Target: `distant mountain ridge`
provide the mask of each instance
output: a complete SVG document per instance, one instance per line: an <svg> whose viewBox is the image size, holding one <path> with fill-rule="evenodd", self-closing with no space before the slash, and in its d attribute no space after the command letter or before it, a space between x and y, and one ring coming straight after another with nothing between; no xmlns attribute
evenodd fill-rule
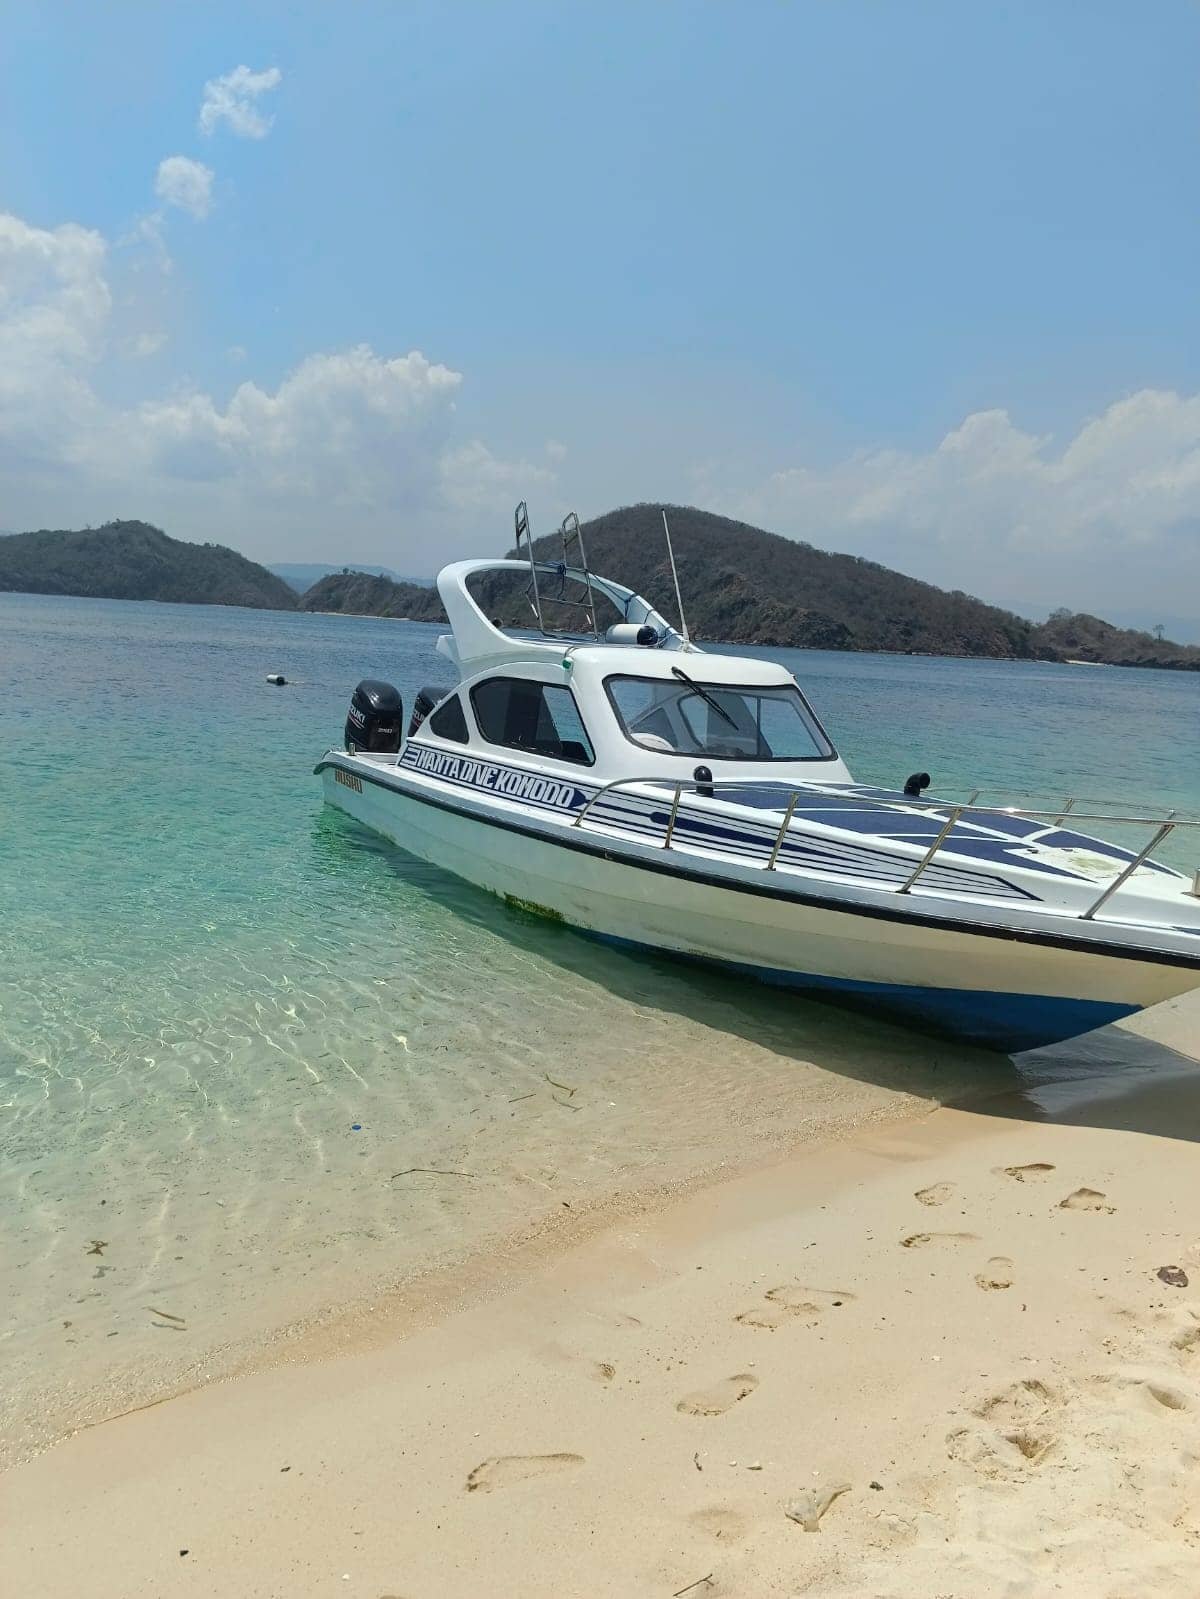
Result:
<svg viewBox="0 0 1200 1599"><path fill-rule="evenodd" d="M662 510L669 516L685 610L691 632L697 639L762 645L1020 659L1097 660L1121 664L1200 670L1200 648L1179 645L1086 617L1059 612L1039 625L959 591L949 592L862 558L828 552L695 508L644 504L615 510L582 525L589 566L637 590L675 621L674 589L662 529ZM301 598L304 609L353 612L445 622L437 591L352 573L329 575ZM479 592L486 609L507 625L529 623L531 611L518 585L488 578ZM550 535L535 542L541 559L560 559L561 541Z"/></svg>
<svg viewBox="0 0 1200 1599"><path fill-rule="evenodd" d="M266 569L281 577L298 593L304 593L316 583L326 576L354 571L376 576L384 576L398 583L412 582L420 586L432 586L433 579L409 577L386 566L372 563L352 562L333 563L291 563L285 562L265 563Z"/></svg>
<svg viewBox="0 0 1200 1599"><path fill-rule="evenodd" d="M115 521L91 530L45 530L0 536L0 591L88 596L92 597L225 605L284 610L297 609L297 596L284 580L233 550L217 544L194 544L172 539L161 530L141 521Z"/></svg>
<svg viewBox="0 0 1200 1599"><path fill-rule="evenodd" d="M1200 671L1200 649L1061 609L1039 625L959 591L948 592L859 557L833 553L694 508L641 503L597 517L582 527L590 567L633 588L675 620L674 587L662 532L662 510L668 510L689 628L696 639L771 646L1101 663ZM185 543L142 521L115 521L93 530L49 530L0 536L0 590L200 603L392 617L446 623L437 589L423 583L343 569L329 572L299 596L284 577L222 545ZM528 625L532 615L519 573L481 577L477 594L486 611L506 625ZM534 545L542 560L560 560L561 543L550 535ZM547 617L557 625L577 625L579 616L547 603Z"/></svg>

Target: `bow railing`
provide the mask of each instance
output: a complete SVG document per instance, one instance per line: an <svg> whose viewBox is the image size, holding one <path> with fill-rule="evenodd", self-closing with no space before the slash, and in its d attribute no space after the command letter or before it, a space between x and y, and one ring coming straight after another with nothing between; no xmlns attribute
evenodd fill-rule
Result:
<svg viewBox="0 0 1200 1599"><path fill-rule="evenodd" d="M1100 804L1069 796L1051 809L1012 805L980 805L975 802L981 790L975 790L966 802L952 802L906 796L878 803L897 813L934 813L943 823L909 876L893 890L900 895L909 895L933 862L961 820L992 816L1046 821L1046 832L1054 831L1069 816L1072 823L1091 822L1154 828L1152 835L1088 906L1078 913L1080 920L1091 920L1176 829L1200 829L1200 817L1181 817L1172 809L1161 815L1132 815L1109 811L1079 810L1077 805ZM702 798L716 797L716 791L779 789L783 814L763 870L774 872L796 810L803 798L819 802L824 795L821 789L805 789L748 779L674 779L658 775L620 778L606 784L590 796L574 820L572 826L597 825L592 815L599 802L617 791L648 787L670 790L672 796L661 848L673 849L683 794L692 792ZM1200 868L1189 891L1200 899ZM1019 842L1037 842L1036 835Z"/></svg>

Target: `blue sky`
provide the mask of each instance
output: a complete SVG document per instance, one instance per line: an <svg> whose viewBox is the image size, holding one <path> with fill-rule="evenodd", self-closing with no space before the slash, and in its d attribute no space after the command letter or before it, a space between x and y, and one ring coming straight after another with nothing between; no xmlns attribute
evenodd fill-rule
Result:
<svg viewBox="0 0 1200 1599"><path fill-rule="evenodd" d="M59 525L139 514L182 536L219 538L259 558L371 559L426 572L447 556L503 547L515 498L528 497L536 527L644 497L694 502L1010 603L1200 612L1200 209L1200 10L1190 4L858 4L610 4L0 6L0 365L0 526Z"/></svg>

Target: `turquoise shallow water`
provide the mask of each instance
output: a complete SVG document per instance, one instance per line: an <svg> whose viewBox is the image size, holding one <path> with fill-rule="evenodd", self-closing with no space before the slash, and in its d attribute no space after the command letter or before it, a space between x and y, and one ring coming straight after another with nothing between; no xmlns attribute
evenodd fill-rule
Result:
<svg viewBox="0 0 1200 1599"><path fill-rule="evenodd" d="M980 1079L1004 1087L1005 1064L665 961L638 960L516 913L324 811L312 763L340 733L352 684L366 674L396 681L408 706L419 683L446 679L432 628L376 620L0 595L0 677L6 757L0 784L0 1344L9 1435L26 1445L139 1396L228 1367L221 1355L271 1330L623 1189L676 1180L766 1147L898 1109L902 1092L948 1094ZM891 783L924 766L942 790L983 785L1200 809L1200 769L1192 745L1200 683L1186 675L775 651L797 674L859 779ZM393 1174L424 1166L466 1171L464 1178ZM268 688L266 672L284 671L293 686Z"/></svg>

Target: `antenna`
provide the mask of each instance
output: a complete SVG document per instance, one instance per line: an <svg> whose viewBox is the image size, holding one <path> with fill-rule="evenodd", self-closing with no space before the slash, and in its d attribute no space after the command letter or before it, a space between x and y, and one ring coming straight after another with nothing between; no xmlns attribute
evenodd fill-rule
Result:
<svg viewBox="0 0 1200 1599"><path fill-rule="evenodd" d="M666 510L664 508L661 513L674 585L681 626L681 634L685 646L689 644L690 640L684 612Z"/></svg>

